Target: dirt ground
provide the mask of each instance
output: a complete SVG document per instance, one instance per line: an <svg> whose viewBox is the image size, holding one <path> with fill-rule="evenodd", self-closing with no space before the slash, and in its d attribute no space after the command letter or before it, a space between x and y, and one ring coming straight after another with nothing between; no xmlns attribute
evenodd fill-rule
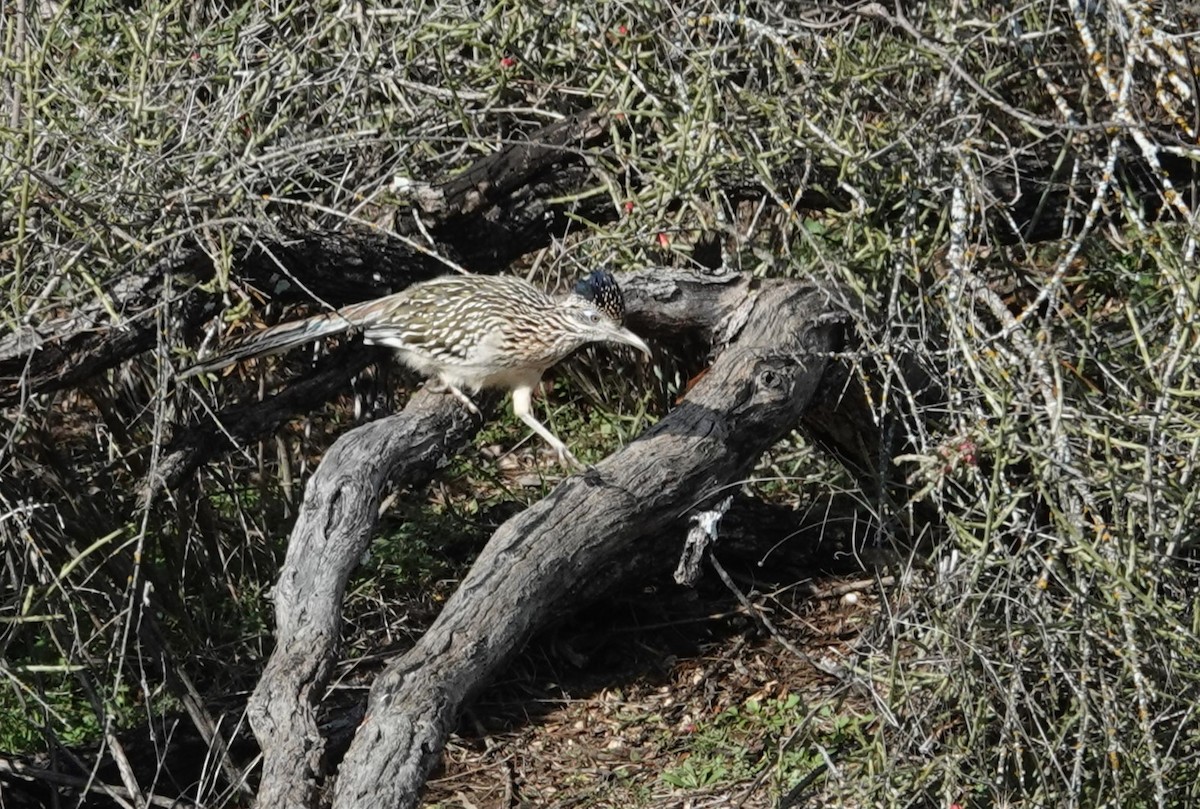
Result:
<svg viewBox="0 0 1200 809"><path fill-rule="evenodd" d="M840 693L838 679L818 669L843 660L850 644L876 616L876 583L872 578L825 576L782 585L740 579L736 585L751 598L749 612L711 571L695 591L665 583L594 607L530 646L504 676L481 696L448 744L441 768L429 779L425 806L472 809L546 806L761 807L796 804L824 769L815 754L797 754L815 733L814 717L829 717L829 705L864 716L869 708Z"/></svg>

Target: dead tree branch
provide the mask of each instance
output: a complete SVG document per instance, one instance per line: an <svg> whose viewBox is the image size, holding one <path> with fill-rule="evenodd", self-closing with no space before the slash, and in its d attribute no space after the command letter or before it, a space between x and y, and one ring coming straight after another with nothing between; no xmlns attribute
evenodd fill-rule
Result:
<svg viewBox="0 0 1200 809"><path fill-rule="evenodd" d="M837 346L842 318L828 291L793 282L768 284L745 300L743 329L680 406L648 433L586 474L569 478L547 498L500 528L428 634L376 681L366 718L341 769L334 805L412 806L463 706L545 619L569 609L573 596L604 581L636 540L652 542L691 510L745 476L762 452L795 425L822 377L829 352ZM254 698L255 727L265 751L259 806L313 805L323 749L310 715L328 676L329 660L323 653L336 639L341 592L362 547L345 537L360 537L374 518L376 484L365 482L361 461L330 452L309 488L276 595L280 642ZM391 454L411 452L396 440L384 448L374 440L367 476L374 482Z"/></svg>
<svg viewBox="0 0 1200 809"><path fill-rule="evenodd" d="M274 592L276 607L276 646L249 705L249 715L263 752L260 806L313 806L317 782L323 775L325 742L317 728L315 709L323 696L335 659L341 627L341 605L347 580L365 552L377 520L382 491L388 480L403 485L417 484L431 474L472 436L479 422L451 397L422 390L414 395L403 412L362 426L338 438L307 485L303 505L293 530L285 563Z"/></svg>

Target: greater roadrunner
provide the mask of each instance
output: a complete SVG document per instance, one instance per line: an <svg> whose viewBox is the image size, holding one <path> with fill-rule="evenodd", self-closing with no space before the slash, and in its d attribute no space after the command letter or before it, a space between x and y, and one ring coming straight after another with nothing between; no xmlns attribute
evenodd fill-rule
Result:
<svg viewBox="0 0 1200 809"><path fill-rule="evenodd" d="M582 466L566 446L531 413L532 392L547 369L583 345L594 342L624 343L650 355L648 344L623 326L625 310L622 292L611 273L599 269L579 281L568 296L559 301L518 277L471 275L441 277L414 285L393 295L347 306L334 312L277 325L237 339L220 354L186 370L181 378L207 372L250 358L281 352L336 334L361 331L366 343L392 347L402 362L426 377L436 378L474 413L479 412L464 390L476 393L485 387L511 390L514 414L555 449L560 462Z"/></svg>

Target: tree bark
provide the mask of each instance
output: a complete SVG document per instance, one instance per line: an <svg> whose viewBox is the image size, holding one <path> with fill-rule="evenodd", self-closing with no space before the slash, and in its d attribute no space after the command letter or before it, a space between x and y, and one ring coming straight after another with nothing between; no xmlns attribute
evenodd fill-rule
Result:
<svg viewBox="0 0 1200 809"><path fill-rule="evenodd" d="M612 580L611 572L637 542L651 543L675 533L668 530L691 511L718 496L747 474L763 451L793 428L820 382L830 353L839 346L842 315L826 290L795 282L766 283L745 307L745 327L673 413L634 442L585 473L568 478L545 499L504 524L492 538L437 620L414 648L390 665L373 686L366 716L342 765L334 794L334 807L415 807L421 789L463 707L546 619L574 607L574 594ZM270 781L296 778L294 767L285 773L265 768L259 806L279 806L280 787ZM318 526L350 521L351 502L341 502L338 515L315 501L309 521ZM281 614L281 628L313 621L313 617ZM306 555L312 565L330 566L328 555ZM289 668L312 665L296 660Z"/></svg>
<svg viewBox="0 0 1200 809"><path fill-rule="evenodd" d="M274 595L276 618L276 644L247 710L264 757L257 805L265 807L315 806L318 785L325 773L325 741L317 728L316 709L324 695L336 656L341 627L341 606L346 584L371 540L385 483L416 485L429 476L472 436L479 423L453 396L424 389L415 394L401 413L372 422L346 433L335 442L308 483ZM494 396L479 401L484 407L494 405Z"/></svg>

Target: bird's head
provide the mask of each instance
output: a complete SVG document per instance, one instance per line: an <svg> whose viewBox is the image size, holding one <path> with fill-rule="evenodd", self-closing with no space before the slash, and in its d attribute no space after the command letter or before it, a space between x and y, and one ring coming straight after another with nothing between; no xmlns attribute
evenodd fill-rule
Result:
<svg viewBox="0 0 1200 809"><path fill-rule="evenodd" d="M613 275L606 270L595 270L577 282L572 291L562 304L565 313L575 327L581 344L589 342L609 342L629 345L651 357L651 350L643 340L624 326L625 308L623 295Z"/></svg>

